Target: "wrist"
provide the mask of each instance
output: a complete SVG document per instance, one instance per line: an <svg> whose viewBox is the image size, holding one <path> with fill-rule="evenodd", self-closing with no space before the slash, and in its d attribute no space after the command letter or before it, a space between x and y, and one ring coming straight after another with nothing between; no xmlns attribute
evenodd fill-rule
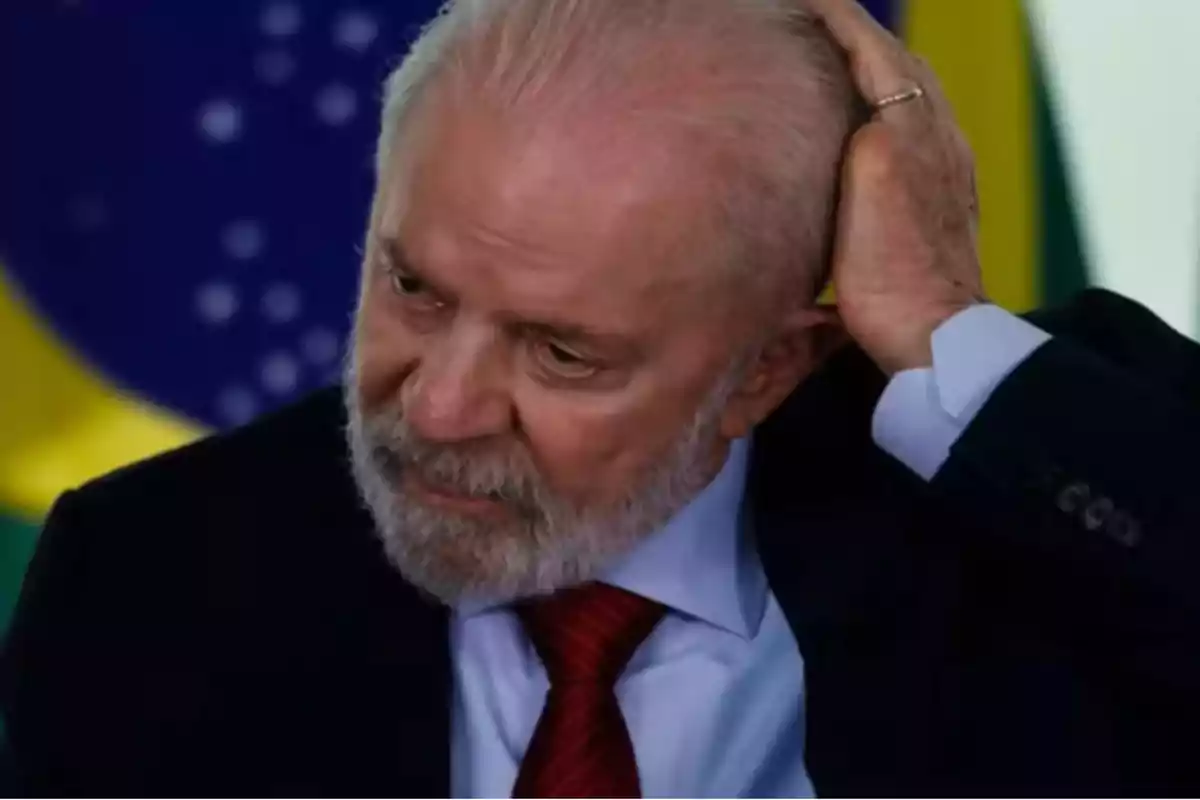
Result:
<svg viewBox="0 0 1200 800"><path fill-rule="evenodd" d="M913 369L933 367L933 338L936 331L960 313L982 302L978 300L942 306L919 314L899 316L905 320L903 331L899 331L874 354L870 353L882 371L890 377L898 373Z"/></svg>

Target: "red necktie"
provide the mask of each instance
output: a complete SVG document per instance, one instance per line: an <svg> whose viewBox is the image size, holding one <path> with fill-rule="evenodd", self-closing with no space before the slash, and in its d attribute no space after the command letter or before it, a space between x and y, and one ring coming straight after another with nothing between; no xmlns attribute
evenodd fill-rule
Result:
<svg viewBox="0 0 1200 800"><path fill-rule="evenodd" d="M513 797L641 797L641 788L632 743L613 688L634 652L663 616L666 609L659 604L610 585L590 583L519 605L517 612L547 672L550 684L546 702L522 764L513 790Z"/></svg>

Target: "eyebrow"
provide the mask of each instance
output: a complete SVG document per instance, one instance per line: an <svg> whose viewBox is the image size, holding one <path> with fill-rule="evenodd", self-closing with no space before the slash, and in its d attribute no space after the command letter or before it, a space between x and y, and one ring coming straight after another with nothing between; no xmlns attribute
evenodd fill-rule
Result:
<svg viewBox="0 0 1200 800"><path fill-rule="evenodd" d="M640 352L639 346L627 336L609 331L600 330L581 323L547 317L536 319L509 312L501 312L500 317L505 327L515 332L535 334L569 343L585 343L627 355L635 355ZM393 236L377 236L377 242L380 250L392 268L399 269L428 285L431 291L437 296L448 299L455 298L455 293L428 276L407 254L401 241Z"/></svg>
<svg viewBox="0 0 1200 800"><path fill-rule="evenodd" d="M626 336L611 332L599 330L575 323L547 319L541 320L531 320L515 317L510 321L513 327L566 343L583 343L595 346L603 350L613 351L623 356L630 356L638 354L640 350L636 343Z"/></svg>
<svg viewBox="0 0 1200 800"><path fill-rule="evenodd" d="M377 240L380 250L387 262L387 266L393 269L399 269L428 285L434 294L443 299L453 299L455 294L424 273L407 254L399 239L391 236L378 236Z"/></svg>

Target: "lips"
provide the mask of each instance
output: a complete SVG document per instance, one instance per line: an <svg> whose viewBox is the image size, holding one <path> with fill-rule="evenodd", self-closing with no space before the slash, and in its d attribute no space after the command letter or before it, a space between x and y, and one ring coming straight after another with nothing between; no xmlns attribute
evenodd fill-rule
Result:
<svg viewBox="0 0 1200 800"><path fill-rule="evenodd" d="M490 493L486 495L464 493L443 483L432 483L415 469L405 471L401 480L403 485L413 498L426 505L439 508L448 512L487 517L507 515L510 510L507 504L500 498Z"/></svg>
<svg viewBox="0 0 1200 800"><path fill-rule="evenodd" d="M521 516L532 516L532 509L511 492L498 489L483 491L467 489L422 469L419 464L388 447L381 445L374 448L374 458L380 472L394 485L407 487L425 499L431 499L438 505L459 505L477 510L502 507Z"/></svg>
<svg viewBox="0 0 1200 800"><path fill-rule="evenodd" d="M503 502L504 498L498 491L478 492L465 491L461 488L424 473L413 467L409 467L409 473L418 479L426 487L432 491L449 496L470 500L484 500L498 502Z"/></svg>

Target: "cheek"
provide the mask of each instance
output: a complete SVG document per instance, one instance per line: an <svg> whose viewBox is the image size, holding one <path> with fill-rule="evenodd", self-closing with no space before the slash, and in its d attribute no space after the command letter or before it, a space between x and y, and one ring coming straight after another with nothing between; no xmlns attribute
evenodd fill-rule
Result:
<svg viewBox="0 0 1200 800"><path fill-rule="evenodd" d="M354 357L358 380L358 392L364 409L375 410L398 397L401 385L420 359L420 337L414 334L389 305L387 295L382 296L379 288L372 286L365 289L356 319Z"/></svg>
<svg viewBox="0 0 1200 800"><path fill-rule="evenodd" d="M664 398L631 396L588 399L565 393L555 396L542 392L530 391L515 398L523 429L540 472L555 491L580 503L606 503L620 498L649 467L659 461L691 422L697 400L671 402Z"/></svg>

